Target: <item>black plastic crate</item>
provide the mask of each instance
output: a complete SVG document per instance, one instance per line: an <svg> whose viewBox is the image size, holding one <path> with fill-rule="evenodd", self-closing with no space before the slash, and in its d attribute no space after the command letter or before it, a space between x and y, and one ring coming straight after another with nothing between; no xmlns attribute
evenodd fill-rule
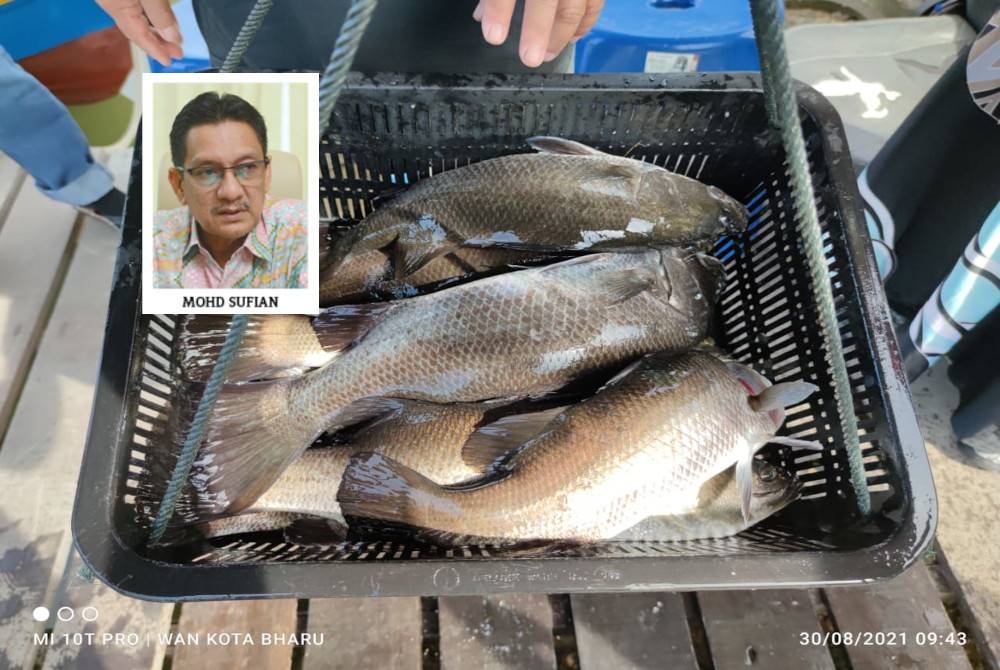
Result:
<svg viewBox="0 0 1000 670"><path fill-rule="evenodd" d="M801 86L799 99L850 376L874 515L866 521L858 518L843 447L812 454L775 449L769 457L796 471L803 482L803 499L757 526L733 538L689 542L615 541L589 546L567 556L499 557L495 547L477 546L445 550L395 541L299 546L272 535L151 553L146 547L151 507L136 500L150 438L158 425L173 420L171 398L176 382L175 318L140 315L140 163L133 160L125 227L112 295L101 372L73 519L74 536L82 557L97 575L119 591L143 598L177 600L236 598L695 589L827 585L893 577L918 558L932 538L937 508L931 477L865 228L844 133L834 109L814 90ZM757 77L723 74L662 76L355 77L337 105L330 132L321 140L321 217L363 218L379 192L478 160L527 150L526 137L545 134L571 138L609 152L630 155L713 184L744 200L753 215L750 228L741 238L721 240L714 252L726 265L728 283L718 311L719 344L773 380L806 379L821 387L803 410L790 414L782 433L839 445L843 443L803 253L794 226L795 217L778 134L768 126Z"/></svg>

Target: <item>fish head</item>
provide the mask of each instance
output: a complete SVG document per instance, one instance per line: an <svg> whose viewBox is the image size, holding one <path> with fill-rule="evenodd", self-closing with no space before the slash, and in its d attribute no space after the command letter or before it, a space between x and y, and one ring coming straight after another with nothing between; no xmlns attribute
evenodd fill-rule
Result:
<svg viewBox="0 0 1000 670"><path fill-rule="evenodd" d="M747 229L749 222L748 211L744 205L717 187L709 186L707 190L708 198L716 203L718 223L726 233L733 235L739 235Z"/></svg>
<svg viewBox="0 0 1000 670"><path fill-rule="evenodd" d="M720 189L657 167L651 167L642 174L636 194L636 204L652 227L648 232L652 241L660 243L672 243L713 239L724 233L735 235L743 232L748 224L747 210L740 202Z"/></svg>
<svg viewBox="0 0 1000 670"><path fill-rule="evenodd" d="M750 507L751 521L755 522L765 518L785 507L798 498L801 490L801 484L795 474L784 468L773 465L761 459L755 459L753 463L753 475L751 509Z"/></svg>

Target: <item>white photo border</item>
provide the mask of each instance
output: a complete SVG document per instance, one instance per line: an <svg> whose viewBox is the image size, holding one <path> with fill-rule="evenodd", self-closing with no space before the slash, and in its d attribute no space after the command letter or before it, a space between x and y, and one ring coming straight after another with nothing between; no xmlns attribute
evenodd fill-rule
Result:
<svg viewBox="0 0 1000 670"><path fill-rule="evenodd" d="M142 73L142 253L142 314L319 314L319 157L319 73ZM238 83L267 84L291 83L307 85L307 165L303 166L308 235L308 287L299 289L209 289L153 288L153 224L155 209L156 178L165 175L155 175L158 159L153 156L154 130L154 86L158 84L214 84L234 84ZM230 299L261 298L257 303L277 301L277 307L255 307L233 308ZM221 302L222 307L184 307L184 298L197 298L200 305L209 297Z"/></svg>

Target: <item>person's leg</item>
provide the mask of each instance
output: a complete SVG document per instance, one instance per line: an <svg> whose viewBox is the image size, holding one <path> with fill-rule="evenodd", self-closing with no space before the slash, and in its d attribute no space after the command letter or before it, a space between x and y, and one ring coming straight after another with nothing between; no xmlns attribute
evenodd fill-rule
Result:
<svg viewBox="0 0 1000 670"><path fill-rule="evenodd" d="M63 104L37 80L12 60L7 52L0 45L0 127L0 149L23 167L35 180L40 191L53 199L76 206L89 205L108 195L113 189L112 175L106 168L93 160L84 134Z"/></svg>

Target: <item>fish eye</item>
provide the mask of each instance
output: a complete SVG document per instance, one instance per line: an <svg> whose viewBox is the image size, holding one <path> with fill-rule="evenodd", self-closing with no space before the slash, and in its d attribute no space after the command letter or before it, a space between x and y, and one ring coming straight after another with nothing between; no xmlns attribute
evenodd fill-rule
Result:
<svg viewBox="0 0 1000 670"><path fill-rule="evenodd" d="M774 480L777 476L777 470L773 466L769 465L764 465L761 469L760 473L760 477L762 481L766 482L770 482Z"/></svg>

